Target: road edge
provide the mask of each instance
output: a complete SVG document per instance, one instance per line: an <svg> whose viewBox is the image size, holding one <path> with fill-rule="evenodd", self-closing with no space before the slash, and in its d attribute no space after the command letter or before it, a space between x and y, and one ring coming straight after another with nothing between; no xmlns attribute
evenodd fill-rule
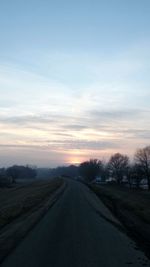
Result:
<svg viewBox="0 0 150 267"><path fill-rule="evenodd" d="M113 201L108 195L99 191L99 192L92 187L90 185L90 188L98 197L103 203L122 224L126 233L137 245L145 254L150 260L150 253L149 249L150 245L150 229L148 225L144 222L142 221L129 210L125 209L121 204L116 202L114 198Z"/></svg>
<svg viewBox="0 0 150 267"><path fill-rule="evenodd" d="M63 184L57 189L56 190L48 200L44 203L42 207L41 207L35 211L21 222L17 223L13 229L10 229L6 232L0 236L0 265L4 260L17 246L25 237L34 227L37 223L39 223L41 219L45 216L48 210L56 203L59 198L64 192L67 186L67 182L64 180Z"/></svg>

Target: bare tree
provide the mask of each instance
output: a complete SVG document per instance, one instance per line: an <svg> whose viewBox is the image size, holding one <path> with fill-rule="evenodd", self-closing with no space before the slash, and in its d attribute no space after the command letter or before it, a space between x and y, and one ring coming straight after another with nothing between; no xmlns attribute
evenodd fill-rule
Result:
<svg viewBox="0 0 150 267"><path fill-rule="evenodd" d="M127 175L128 170L129 166L129 157L125 155L119 154L121 153L117 153L113 155L112 155L108 163L108 168L109 172L114 179L115 177L115 179L119 185L122 181L124 176Z"/></svg>
<svg viewBox="0 0 150 267"><path fill-rule="evenodd" d="M141 171L141 167L140 169L139 165L135 164L133 164L129 166L127 174L127 178L130 188L133 186L137 186L136 187L138 190L140 187L141 180L143 179L143 175Z"/></svg>
<svg viewBox="0 0 150 267"><path fill-rule="evenodd" d="M149 191L150 189L150 146L148 146L142 149L138 149L136 153L135 154L135 163L139 166L140 170L143 175L147 180L148 186Z"/></svg>
<svg viewBox="0 0 150 267"><path fill-rule="evenodd" d="M79 169L79 171L82 177L88 182L89 182L95 179L100 173L100 171L102 167L102 162L96 159L91 159L88 161L86 161L80 164Z"/></svg>

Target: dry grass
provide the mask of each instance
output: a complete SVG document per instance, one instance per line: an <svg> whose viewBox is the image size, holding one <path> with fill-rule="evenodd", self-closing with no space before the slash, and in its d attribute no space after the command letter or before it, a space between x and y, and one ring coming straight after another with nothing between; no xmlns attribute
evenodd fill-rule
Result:
<svg viewBox="0 0 150 267"><path fill-rule="evenodd" d="M101 186L93 185L92 188L100 197L109 199L113 204L119 205L123 208L125 208L132 212L146 223L150 223L150 192L142 190L129 189L127 188L111 185L105 185Z"/></svg>
<svg viewBox="0 0 150 267"><path fill-rule="evenodd" d="M18 244L28 233L42 218L46 213L50 207L52 207L59 197L64 191L66 187L66 182L60 178L56 178L51 180L42 182L38 181L28 184L20 186L16 186L13 188L4 189L0 189L0 264L4 259Z"/></svg>
<svg viewBox="0 0 150 267"><path fill-rule="evenodd" d="M24 185L13 187L15 188L0 189L0 229L12 222L15 219L27 213L30 213L41 206L45 200L51 196L53 192L57 189L63 184L63 180L58 178L56 178L49 181L39 181Z"/></svg>

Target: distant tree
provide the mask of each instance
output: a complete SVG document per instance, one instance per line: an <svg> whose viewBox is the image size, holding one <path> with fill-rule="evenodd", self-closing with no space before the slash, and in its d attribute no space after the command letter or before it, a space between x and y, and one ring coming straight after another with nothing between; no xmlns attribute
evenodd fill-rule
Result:
<svg viewBox="0 0 150 267"><path fill-rule="evenodd" d="M135 162L137 165L141 173L141 175L142 175L147 179L148 187L149 191L150 189L150 146L148 146L142 149L138 149L136 153L135 154L135 158L134 156Z"/></svg>
<svg viewBox="0 0 150 267"><path fill-rule="evenodd" d="M129 166L129 160L128 156L120 154L121 153L117 153L113 155L112 155L108 163L108 167L109 173L117 182L119 184L121 184L122 181L124 176L127 175L128 170Z"/></svg>
<svg viewBox="0 0 150 267"><path fill-rule="evenodd" d="M15 183L16 180L19 179L30 179L35 178L37 174L36 170L31 168L32 167L26 166L21 166L15 165L13 166L8 168L7 171L7 175L11 177L12 178L12 182Z"/></svg>
<svg viewBox="0 0 150 267"><path fill-rule="evenodd" d="M5 175L6 173L6 169L4 168L0 168L0 175Z"/></svg>
<svg viewBox="0 0 150 267"><path fill-rule="evenodd" d="M106 181L106 179L107 179L109 175L108 164L107 164L104 162L102 162L101 167L100 173L101 179L102 181Z"/></svg>
<svg viewBox="0 0 150 267"><path fill-rule="evenodd" d="M135 185L137 189L140 188L140 184L142 179L143 179L143 175L141 171L141 167L140 169L139 165L135 164L132 164L128 169L127 178L130 188L134 185L134 187Z"/></svg>
<svg viewBox="0 0 150 267"><path fill-rule="evenodd" d="M37 168L36 170L37 174L37 178L40 179L49 179L51 176L51 169L47 168Z"/></svg>
<svg viewBox="0 0 150 267"><path fill-rule="evenodd" d="M17 181L15 180L19 178L19 173L18 166L14 165L14 166L8 168L6 172L8 173L6 174L12 178L12 183L15 183Z"/></svg>
<svg viewBox="0 0 150 267"><path fill-rule="evenodd" d="M86 161L80 164L79 169L79 171L82 177L88 182L89 182L95 179L100 173L100 171L102 167L102 162L100 160L96 159L91 159L88 161Z"/></svg>
<svg viewBox="0 0 150 267"><path fill-rule="evenodd" d="M79 171L78 167L74 165L69 165L71 166L62 166L52 169L51 168L50 175L52 177L57 176L61 176L73 178L78 176L79 174L78 170Z"/></svg>
<svg viewBox="0 0 150 267"><path fill-rule="evenodd" d="M25 179L23 178L28 179L32 179L36 178L37 174L37 170L36 170L34 166L34 168L27 165L28 166L22 166L22 169L20 174L20 178Z"/></svg>
<svg viewBox="0 0 150 267"><path fill-rule="evenodd" d="M0 187L6 187L10 186L12 181L10 177L8 176L5 168L1 168L0 171Z"/></svg>

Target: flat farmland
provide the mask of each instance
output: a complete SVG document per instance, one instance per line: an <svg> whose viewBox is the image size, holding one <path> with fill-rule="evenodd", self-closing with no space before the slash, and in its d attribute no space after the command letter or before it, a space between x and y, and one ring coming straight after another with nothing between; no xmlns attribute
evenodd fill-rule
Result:
<svg viewBox="0 0 150 267"><path fill-rule="evenodd" d="M19 186L20 185L17 185L11 188L4 188L0 189L0 230L5 226L10 223L15 219L27 213L29 213L43 205L43 202L49 198L53 193L56 190L63 184L63 180L59 179L60 178L56 178L49 181L37 181Z"/></svg>
<svg viewBox="0 0 150 267"><path fill-rule="evenodd" d="M22 185L16 185L11 188L1 188L0 191L0 262L4 261L3 260L18 244L27 234L40 220L47 212L50 207L56 202L59 197L63 192L66 186L66 184L63 179L59 178L49 180L45 181L36 181Z"/></svg>

